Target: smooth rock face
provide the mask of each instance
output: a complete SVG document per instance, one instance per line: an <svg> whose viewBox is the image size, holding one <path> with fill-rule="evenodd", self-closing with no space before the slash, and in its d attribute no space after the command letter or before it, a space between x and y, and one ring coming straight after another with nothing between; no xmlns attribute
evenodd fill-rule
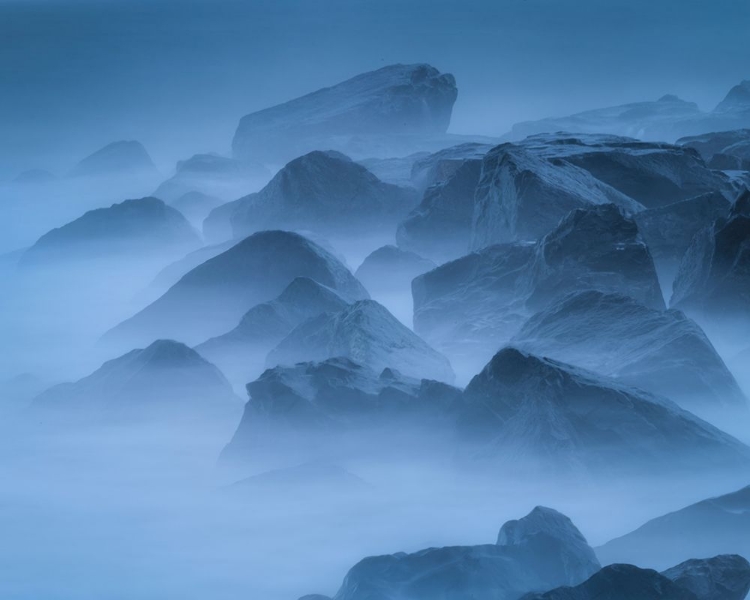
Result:
<svg viewBox="0 0 750 600"><path fill-rule="evenodd" d="M323 442L341 450L339 437L354 431L357 450L361 451L364 444L361 432L383 426L389 433L404 427L408 428L410 444L413 450L413 434L426 426L428 434L435 435L435 429L449 425L448 410L461 401L461 391L448 385L434 381L411 379L392 369L385 369L380 373L345 358L334 358L319 362L300 363L290 367L280 366L267 370L255 381L246 385L250 397L238 429L221 457L230 460L245 460L261 451L268 450L274 455L292 451L298 446L302 446L307 461L311 460L311 452L318 451ZM383 435L377 436L378 453L383 453ZM307 436L311 436L315 443L305 444Z"/></svg>
<svg viewBox="0 0 750 600"><path fill-rule="evenodd" d="M696 136L690 136L679 139L677 143L697 150L711 168L726 170L750 170L750 129L740 129L731 131L719 131Z"/></svg>
<svg viewBox="0 0 750 600"><path fill-rule="evenodd" d="M552 304L529 319L512 339L512 344L535 354L566 362L622 381L658 395L663 395L690 409L746 408L747 401L734 378L700 327L679 311L649 308L627 296L591 290L570 295Z"/></svg>
<svg viewBox="0 0 750 600"><path fill-rule="evenodd" d="M230 222L235 237L242 237L259 230L274 228L309 230L319 234L341 234L355 236L360 232L371 233L379 229L392 230L396 224L416 203L416 196L413 190L383 183L364 167L338 152L315 151L289 162L261 191L234 202Z"/></svg>
<svg viewBox="0 0 750 600"><path fill-rule="evenodd" d="M637 529L598 548L597 553L603 563L646 560L660 568L701 555L731 554L750 555L750 485L738 491L721 496L707 499L649 521Z"/></svg>
<svg viewBox="0 0 750 600"><path fill-rule="evenodd" d="M32 407L54 412L55 417L114 422L140 420L147 421L152 418L159 417L181 420L212 413L218 416L239 409L239 403L228 382L217 368L185 345L171 340L158 340L146 348L134 350L107 362L90 375L76 382L56 385L33 399Z"/></svg>
<svg viewBox="0 0 750 600"><path fill-rule="evenodd" d="M245 162L213 154L199 154L177 163L175 175L159 185L153 195L171 203L188 193L196 192L228 201L255 191L268 182L272 174L267 168L257 163Z"/></svg>
<svg viewBox="0 0 750 600"><path fill-rule="evenodd" d="M647 208L655 208L717 190L730 197L735 188L727 176L707 168L700 156L692 149L664 144L649 143L617 136L556 134L531 136L519 143L499 145L485 156L480 180L475 197L471 248L477 249L496 243L538 239L548 232L571 210L607 203L614 203L631 215Z"/></svg>
<svg viewBox="0 0 750 600"><path fill-rule="evenodd" d="M117 141L104 147L82 160L71 170L70 175L75 177L84 176L125 175L153 175L157 174L156 168L144 147L138 141Z"/></svg>
<svg viewBox="0 0 750 600"><path fill-rule="evenodd" d="M704 465L721 466L725 461L738 465L748 463L750 450L738 441L666 400L585 370L508 347L498 352L483 370L468 385L463 396L467 409L460 421L460 432L467 447L474 447L474 454L522 468L543 467L566 471L615 472L648 466L652 471L673 471Z"/></svg>
<svg viewBox="0 0 750 600"><path fill-rule="evenodd" d="M686 310L726 315L735 315L745 318L750 316L750 191L745 190L736 200L727 217L718 219L695 236L678 269L670 306Z"/></svg>
<svg viewBox="0 0 750 600"><path fill-rule="evenodd" d="M707 559L692 559L684 562L661 573L680 586L690 591L701 600L744 600L750 590L750 563L742 557L737 555L722 555Z"/></svg>
<svg viewBox="0 0 750 600"><path fill-rule="evenodd" d="M154 197L129 200L105 208L89 211L77 219L44 235L24 253L21 262L26 265L65 260L89 260L106 256L136 257L153 253L183 253L199 245L199 238L182 214Z"/></svg>
<svg viewBox="0 0 750 600"><path fill-rule="evenodd" d="M347 574L341 587L335 596L335 600L382 600L396 598L403 600L432 600L439 598L446 600L513 600L530 591L547 589L560 585L575 585L598 570L599 563L583 537L567 518L551 509L538 507L526 517L514 523L520 529L529 529L529 534L520 537L512 542L474 546L431 548L410 554L401 553L366 558L353 567ZM536 521L527 527L525 521Z"/></svg>
<svg viewBox="0 0 750 600"><path fill-rule="evenodd" d="M344 265L328 252L316 244L297 234L283 231L266 231L255 234L236 244L229 249L194 268L185 275L161 297L141 311L109 332L106 337L112 342L149 339L155 337L178 337L188 343L197 343L230 330L252 306L276 297L295 277L308 277L334 290L344 298L351 301L368 297L367 292Z"/></svg>
<svg viewBox="0 0 750 600"><path fill-rule="evenodd" d="M338 312L350 305L337 292L307 277L298 277L292 281L278 297L271 301L259 304L249 310L241 319L238 325L230 331L219 336L212 338L197 346L196 350L216 364L234 381L245 383L261 373L267 354L296 327L307 320L328 312Z"/></svg>
<svg viewBox="0 0 750 600"><path fill-rule="evenodd" d="M339 312L323 314L308 321L293 330L268 356L267 362L269 366L294 364L298 362L323 360L335 357L346 357L357 363L367 365L376 371L381 371L386 368L395 368L407 376L453 382L454 374L448 360L400 322L380 304L371 300L362 300L355 303Z"/></svg>
<svg viewBox="0 0 750 600"><path fill-rule="evenodd" d="M393 65L360 75L331 87L322 89L291 101L247 115L241 119L233 141L234 156L243 160L285 161L316 148L331 148L328 144L320 144L321 140L365 135L442 134L447 130L457 93L455 79L426 64L411 65Z"/></svg>
<svg viewBox="0 0 750 600"><path fill-rule="evenodd" d="M395 290L411 290L411 282L414 278L435 268L435 263L412 252L405 251L391 245L387 245L377 249L368 255L356 271L355 275L365 286L371 292L378 290L390 291Z"/></svg>
<svg viewBox="0 0 750 600"><path fill-rule="evenodd" d="M664 305L653 262L633 220L624 216L613 204L572 211L555 229L536 244L502 244L490 247L443 265L415 279L413 285L415 331L453 359L474 356L473 369L480 368L475 359L486 360L517 332L521 324L536 311L572 292L593 289L609 293L630 294L650 308L663 309Z"/></svg>

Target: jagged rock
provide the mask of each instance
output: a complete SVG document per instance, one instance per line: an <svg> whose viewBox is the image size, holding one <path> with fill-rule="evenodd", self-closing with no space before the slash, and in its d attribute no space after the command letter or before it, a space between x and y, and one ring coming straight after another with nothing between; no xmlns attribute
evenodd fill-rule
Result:
<svg viewBox="0 0 750 600"><path fill-rule="evenodd" d="M745 190L736 200L727 217L718 219L695 236L680 265L674 284L670 306L686 310L726 315L750 316L750 191Z"/></svg>
<svg viewBox="0 0 750 600"><path fill-rule="evenodd" d="M348 306L348 302L333 290L307 277L298 277L292 281L278 297L271 301L259 304L249 310L234 329L217 337L212 338L197 346L196 350L220 367L233 381L237 380L244 383L262 373L266 355L296 327L307 320L328 312L339 312Z"/></svg>
<svg viewBox="0 0 750 600"><path fill-rule="evenodd" d="M414 433L424 427L432 436L441 423L446 427L450 426L449 409L461 401L461 391L448 385L434 381L410 379L393 369L385 369L380 373L345 358L333 358L320 362L300 363L290 367L279 366L266 371L255 381L246 385L250 398L237 430L221 457L226 460L246 459L267 449L275 456L301 447L306 461L324 442L341 449L341 437L352 431L355 435L354 445L359 452L366 443L359 432L384 426L392 433L401 427L408 427L409 443L413 447ZM382 455L382 436L376 436L377 449ZM308 445L303 442L309 435L316 441ZM394 443L391 435L389 444Z"/></svg>
<svg viewBox="0 0 750 600"><path fill-rule="evenodd" d="M570 295L552 304L529 319L512 339L513 344L535 354L566 362L617 379L655 394L664 395L684 406L707 409L726 408L745 409L747 402L736 381L700 327L681 312L673 310L663 311L649 308L627 296L591 290Z"/></svg>
<svg viewBox="0 0 750 600"><path fill-rule="evenodd" d="M233 150L235 157L247 160L286 161L316 148L332 148L323 140L347 143L351 137L414 134L444 134L449 124L453 105L458 95L453 75L442 74L435 68L425 64L411 65L393 65L360 75L331 87L323 89L285 103L247 115L241 119L233 141Z"/></svg>
<svg viewBox="0 0 750 600"><path fill-rule="evenodd" d="M296 277L305 276L333 289L345 299L351 301L368 297L367 292L344 265L328 252L316 244L297 234L283 231L266 231L257 233L234 245L229 249L197 266L186 274L162 296L144 309L109 332L106 337L109 342L144 340L150 341L160 337L178 337L188 343L194 344L225 332L236 326L241 317L254 305L274 298Z"/></svg>
<svg viewBox="0 0 750 600"><path fill-rule="evenodd" d="M384 291L410 290L412 280L416 277L435 268L436 264L412 252L405 251L391 245L387 245L377 249L367 256L354 274L365 286L371 293L377 290Z"/></svg>
<svg viewBox="0 0 750 600"><path fill-rule="evenodd" d="M651 308L660 309L664 306L653 262L647 248L640 238L635 222L625 216L613 205L598 205L585 210L575 210L559 223L558 227L536 244L502 244L490 247L439 267L415 279L412 285L414 304L414 324L416 332L451 358L461 362L468 361L472 371L479 367L476 361L485 361L518 330L521 324L536 311L574 291L597 289L603 292L629 294Z"/></svg>
<svg viewBox="0 0 750 600"><path fill-rule="evenodd" d="M120 357L106 362L91 374L76 382L57 385L37 396L32 403L33 408L52 411L57 418L80 418L93 421L104 420L110 422L141 420L145 421L159 417L180 420L188 420L209 414L220 415L233 413L239 410L239 402L227 381L218 369L184 344L169 340L158 340L144 349L133 350Z"/></svg>
<svg viewBox="0 0 750 600"><path fill-rule="evenodd" d="M684 255L696 234L707 225L728 213L731 203L724 195L718 192L712 192L677 202L666 206L645 210L633 216L638 228L655 260L665 265L671 272Z"/></svg>
<svg viewBox="0 0 750 600"><path fill-rule="evenodd" d="M142 144L136 141L120 141L111 143L83 159L70 171L70 176L76 177L83 176L122 175L157 175L158 173L150 157Z"/></svg>
<svg viewBox="0 0 750 600"><path fill-rule="evenodd" d="M323 360L339 356L346 357L360 364L365 364L377 371L392 367L409 376L452 382L455 376L448 360L400 322L383 306L372 300L361 300L336 313L326 313L307 321L296 328L269 353L267 362L269 366L294 364L298 362Z"/></svg>
<svg viewBox="0 0 750 600"><path fill-rule="evenodd" d="M652 519L634 531L610 541L596 550L603 563L646 560L660 568L701 555L731 554L750 555L750 486L735 492L701 501L671 513Z"/></svg>
<svg viewBox="0 0 750 600"><path fill-rule="evenodd" d="M159 185L153 195L171 203L188 193L196 192L228 201L255 191L268 182L272 174L266 167L256 163L240 161L214 154L198 154L177 163L175 175Z"/></svg>
<svg viewBox="0 0 750 600"><path fill-rule="evenodd" d="M742 129L738 130L713 132L701 135L685 137L677 140L677 143L693 148L698 151L711 168L726 170L750 170L750 129Z"/></svg>
<svg viewBox="0 0 750 600"><path fill-rule="evenodd" d="M692 559L684 562L661 573L683 588L692 592L701 600L744 600L750 590L750 563L742 557L737 555L722 555L707 559Z"/></svg>
<svg viewBox="0 0 750 600"><path fill-rule="evenodd" d="M201 227L204 220L213 209L222 204L222 202L219 198L195 191L191 191L184 194L171 202L170 205L181 213L192 223L197 226Z"/></svg>
<svg viewBox="0 0 750 600"><path fill-rule="evenodd" d="M523 240L536 240L552 229L563 216L573 209L614 202L630 215L647 208L654 208L717 190L729 197L734 193L734 184L723 174L709 169L694 150L678 146L641 142L633 139L613 136L556 134L533 136L519 143L498 146L486 155L483 162L482 175L476 193L471 247L476 249L495 243Z"/></svg>
<svg viewBox="0 0 750 600"><path fill-rule="evenodd" d="M309 230L321 234L337 234L354 235L384 229L391 231L399 220L417 203L414 191L382 182L364 167L338 152L313 151L290 162L259 192L236 201L230 216L230 222L235 237L241 237L258 230L276 228Z"/></svg>
<svg viewBox="0 0 750 600"><path fill-rule="evenodd" d="M64 260L89 260L106 256L134 257L158 253L171 254L180 254L199 245L198 236L183 216L177 211L155 198L132 199L108 207L89 211L77 219L61 227L49 231L24 253L20 263L27 265Z"/></svg>
<svg viewBox="0 0 750 600"><path fill-rule="evenodd" d="M509 347L498 352L488 364L469 384L464 393L465 413L460 420L460 432L466 448L475 456L502 463L509 467L609 473L647 467L651 471L693 469L700 465L719 468L728 464L743 465L750 461L750 449L735 439L666 400L585 370Z"/></svg>
<svg viewBox="0 0 750 600"><path fill-rule="evenodd" d="M514 600L527 592L547 589L560 585L575 585L599 570L599 564L593 552L580 533L566 517L551 509L537 507L530 515L516 522L516 527L530 532L509 543L432 548L409 554L401 553L366 558L354 566L347 574L341 587L335 596L335 600L367 600L399 598L405 600L465 600ZM525 521L538 521L527 526Z"/></svg>

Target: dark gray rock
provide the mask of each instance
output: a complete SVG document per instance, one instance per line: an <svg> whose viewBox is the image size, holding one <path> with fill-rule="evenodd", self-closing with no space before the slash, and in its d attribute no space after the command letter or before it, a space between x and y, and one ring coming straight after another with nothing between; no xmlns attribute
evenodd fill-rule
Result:
<svg viewBox="0 0 750 600"><path fill-rule="evenodd" d="M707 499L665 515L654 518L635 530L608 542L596 550L603 563L644 561L662 568L698 556L725 554L750 555L750 485L735 492Z"/></svg>
<svg viewBox="0 0 750 600"><path fill-rule="evenodd" d="M182 254L199 245L199 238L185 218L177 211L154 197L122 201L109 207L89 211L77 219L44 235L25 252L21 260L22 265L74 260L89 260L109 256L120 256L134 258L160 253L168 254Z"/></svg>
<svg viewBox="0 0 750 600"><path fill-rule="evenodd" d="M435 268L435 263L412 252L402 250L394 246L388 245L377 249L368 255L356 271L355 275L371 293L378 291L386 292L407 290L411 290L411 283L414 278Z"/></svg>
<svg viewBox="0 0 750 600"><path fill-rule="evenodd" d="M701 600L744 600L750 590L750 563L742 557L737 555L722 555L707 559L692 559L684 562L661 573L683 588L693 593Z"/></svg>
<svg viewBox="0 0 750 600"><path fill-rule="evenodd" d="M384 183L364 167L338 152L314 151L289 162L261 191L234 202L230 222L235 237L242 237L259 230L275 228L310 231L324 235L338 234L355 236L380 230L391 232L396 225L416 204L417 198L413 190Z"/></svg>
<svg viewBox="0 0 750 600"><path fill-rule="evenodd" d="M185 345L171 340L159 340L144 349L133 350L115 359L108 361L91 374L76 382L57 385L37 396L32 403L33 408L43 410L57 418L115 422L148 421L155 418L167 418L171 420L188 421L209 415L220 416L240 411L239 401L228 382L217 368Z"/></svg>
<svg viewBox="0 0 750 600"><path fill-rule="evenodd" d="M686 137L677 140L678 144L693 148L698 151L711 168L726 170L750 170L750 129L740 129L731 131L721 131Z"/></svg>
<svg viewBox="0 0 750 600"><path fill-rule="evenodd" d="M747 401L734 378L700 327L679 311L649 308L627 296L591 290L570 295L552 304L529 319L512 339L513 344L535 354L566 362L617 379L655 394L666 396L691 409L746 408Z"/></svg>
<svg viewBox="0 0 750 600"><path fill-rule="evenodd" d="M459 433L463 440L463 452L526 472L530 469L557 472L594 472L611 474L648 468L650 472L671 472L699 467L728 468L728 464L745 465L750 459L750 449L735 439L666 400L585 370L509 347L498 352L481 372L471 380L464 393L465 411L459 422Z"/></svg>
<svg viewBox="0 0 750 600"><path fill-rule="evenodd" d="M346 267L331 254L316 244L297 234L283 231L266 231L255 234L236 244L229 249L194 268L185 275L162 296L144 309L109 332L106 337L109 342L134 344L132 340L151 340L161 337L178 337L188 343L195 344L232 329L252 306L276 298L295 277L305 276L333 289L345 299L350 301L368 297L367 292Z"/></svg>
<svg viewBox="0 0 750 600"><path fill-rule="evenodd" d="M567 517L551 509L537 507L527 516L514 523L514 528L523 533L511 540L500 539L496 545L461 546L427 549L409 554L401 553L366 558L353 567L347 574L341 587L335 596L334 600L432 600L439 598L446 600L514 600L527 592L547 589L560 585L575 585L599 570L599 563L583 537Z"/></svg>
<svg viewBox="0 0 750 600"><path fill-rule="evenodd" d="M70 171L69 175L74 177L85 176L126 175L157 175L158 172L146 150L140 142L134 141L120 141L111 143L83 159Z"/></svg>
<svg viewBox="0 0 750 600"><path fill-rule="evenodd" d="M271 301L257 305L244 314L237 326L228 332L210 339L196 347L197 351L219 366L232 380L244 383L258 376L263 370L267 354L296 327L307 320L328 312L339 312L348 306L348 302L333 290L307 277L298 277L292 281L278 297Z"/></svg>
<svg viewBox="0 0 750 600"><path fill-rule="evenodd" d="M444 134L448 127L457 93L455 79L426 64L393 65L360 75L338 84L276 106L253 113L242 118L233 140L234 156L245 160L286 161L316 148L333 148L328 144L320 141L371 135Z"/></svg>
<svg viewBox="0 0 750 600"><path fill-rule="evenodd" d="M407 376L453 382L454 374L448 360L400 322L383 306L372 300L361 300L335 313L327 313L311 319L298 326L269 353L267 362L269 366L294 364L298 362L324 360L335 357L346 357L360 364L364 364L379 372L386 368L397 369Z"/></svg>

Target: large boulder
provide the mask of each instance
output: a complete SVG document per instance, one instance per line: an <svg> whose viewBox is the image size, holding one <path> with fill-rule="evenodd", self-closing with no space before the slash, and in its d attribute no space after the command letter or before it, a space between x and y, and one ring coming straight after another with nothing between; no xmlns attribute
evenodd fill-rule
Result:
<svg viewBox="0 0 750 600"><path fill-rule="evenodd" d="M697 150L711 168L727 170L750 170L750 129L740 129L738 130L713 132L695 136L690 136L679 139L677 143Z"/></svg>
<svg viewBox="0 0 750 600"><path fill-rule="evenodd" d="M150 176L159 175L151 158L141 143L137 141L118 141L109 144L83 159L68 174L73 177L90 176Z"/></svg>
<svg viewBox="0 0 750 600"><path fill-rule="evenodd" d="M651 472L671 472L702 467L729 469L749 463L750 449L740 442L668 401L583 369L507 347L497 353L482 371L471 380L464 393L465 411L459 421L459 432L463 440L463 451L509 469L561 472L586 472L613 475L634 470L647 469Z"/></svg>
<svg viewBox="0 0 750 600"><path fill-rule="evenodd" d="M701 600L744 600L750 590L750 563L740 555L720 555L707 559L691 559L666 570L662 574L680 586L692 592Z"/></svg>
<svg viewBox="0 0 750 600"><path fill-rule="evenodd" d="M91 374L73 383L58 384L33 399L32 406L57 419L72 419L113 423L144 422L162 418L179 421L199 421L207 416L222 416L236 414L241 407L228 382L217 368L185 345L171 340L158 340L144 349L138 349L106 362Z"/></svg>
<svg viewBox="0 0 750 600"><path fill-rule="evenodd" d="M242 237L259 230L275 228L311 231L317 234L355 236L380 230L391 232L398 221L412 209L417 199L413 190L382 182L364 167L338 152L317 150L291 161L261 191L234 202L229 220L235 237Z"/></svg>
<svg viewBox="0 0 750 600"><path fill-rule="evenodd" d="M133 341L151 341L158 338L178 338L187 343L194 344L223 333L235 327L243 315L256 304L270 300L280 294L296 277L305 276L331 288L350 301L369 297L367 292L342 263L326 250L298 234L281 231L263 231L255 234L192 269L158 299L135 315L112 329L106 337L110 342L134 345Z"/></svg>
<svg viewBox="0 0 750 600"><path fill-rule="evenodd" d="M200 242L196 232L179 212L154 197L122 201L109 207L89 211L77 219L45 234L25 252L21 259L21 264L28 265L49 262L90 260L117 256L135 259L157 254L168 256L180 255L198 246Z"/></svg>
<svg viewBox="0 0 750 600"><path fill-rule="evenodd" d="M734 378L701 328L679 311L652 309L627 296L588 290L564 297L530 318L512 340L513 344L530 352L572 364L615 378L653 393L666 396L683 406L708 412L718 409L746 409L747 401Z"/></svg>
<svg viewBox="0 0 750 600"><path fill-rule="evenodd" d="M256 305L243 315L236 327L197 346L196 350L216 364L234 381L245 383L262 372L267 354L296 327L307 320L329 312L339 312L350 304L335 291L307 277L298 277L291 282L278 297L270 301Z"/></svg>
<svg viewBox="0 0 750 600"><path fill-rule="evenodd" d="M409 554L403 553L365 558L348 572L334 600L433 600L437 598L444 600L515 600L527 592L550 589L559 585L575 585L586 579L600 568L593 552L577 528L563 515L549 508L537 507L529 515L513 523L512 527L517 535L509 538L501 532L497 544L430 548Z"/></svg>
<svg viewBox="0 0 750 600"><path fill-rule="evenodd" d="M426 64L404 65L397 64L365 73L331 87L325 88L282 104L247 115L241 119L233 140L233 155L239 159L283 162L317 148L333 146L322 141L333 141L338 137L343 144L356 137L413 134L444 134L448 127L457 93L455 79Z"/></svg>
<svg viewBox="0 0 750 600"><path fill-rule="evenodd" d="M365 364L378 371L388 368L397 369L407 376L453 382L454 374L448 360L395 318L390 312L377 302L370 300L361 300L335 313L326 313L305 322L298 326L269 353L267 362L269 366L294 364L298 362L326 360L335 357L346 357L360 364Z"/></svg>

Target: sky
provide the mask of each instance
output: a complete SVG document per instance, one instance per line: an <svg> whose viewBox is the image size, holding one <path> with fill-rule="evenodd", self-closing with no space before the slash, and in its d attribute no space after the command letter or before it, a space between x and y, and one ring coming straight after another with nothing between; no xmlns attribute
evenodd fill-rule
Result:
<svg viewBox="0 0 750 600"><path fill-rule="evenodd" d="M427 62L456 76L459 92L451 128L453 132L499 135L521 120L563 115L581 110L675 93L709 110L740 80L750 78L750 46L745 42L750 25L750 3L739 0L606 0L37 0L0 0L0 179L30 168L45 168L61 174L79 159L114 139L137 139L145 144L159 166L167 172L177 160L205 150L228 154L233 133L240 116L389 63Z"/></svg>

